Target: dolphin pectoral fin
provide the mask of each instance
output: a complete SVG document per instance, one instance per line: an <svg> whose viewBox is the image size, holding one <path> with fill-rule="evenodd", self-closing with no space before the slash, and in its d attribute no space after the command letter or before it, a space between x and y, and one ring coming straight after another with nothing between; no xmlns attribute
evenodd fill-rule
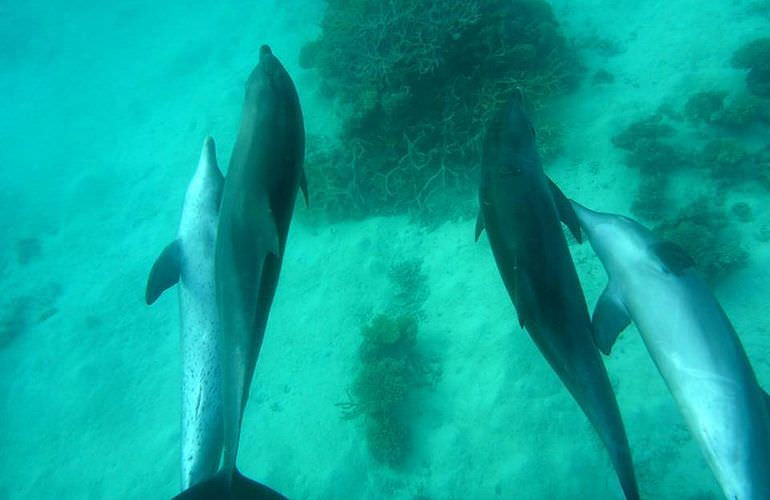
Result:
<svg viewBox="0 0 770 500"><path fill-rule="evenodd" d="M481 234L485 228L484 218L483 216L483 212L479 211L476 222L475 229L475 241L477 242L478 241Z"/></svg>
<svg viewBox="0 0 770 500"><path fill-rule="evenodd" d="M524 328L532 323L535 318L535 307L536 301L533 295L532 288L525 274L517 271L515 279L515 296L513 301L516 309L520 327Z"/></svg>
<svg viewBox="0 0 770 500"><path fill-rule="evenodd" d="M166 246L151 268L146 287L145 298L148 305L152 305L164 291L174 285L179 281L181 266L181 258L182 254L180 241L178 239Z"/></svg>
<svg viewBox="0 0 770 500"><path fill-rule="evenodd" d="M611 284L608 284L597 302L592 318L592 323L594 339L596 345L605 355L609 355L614 344L620 333L629 325L630 321L627 311L625 307L617 295L613 291Z"/></svg>
<svg viewBox="0 0 770 500"><path fill-rule="evenodd" d="M582 235L579 220L569 200L555 183L549 178L548 179L549 185L552 192L554 201L556 205L561 221L567 226L579 244L582 243Z"/></svg>
<svg viewBox="0 0 770 500"><path fill-rule="evenodd" d="M243 476L236 468L231 477L223 471L208 479L189 488L173 498L177 500L199 500L222 499L245 500L286 500L286 497L267 486Z"/></svg>
<svg viewBox="0 0 770 500"><path fill-rule="evenodd" d="M309 199L306 175L304 169L301 169L300 176L299 186L303 194L306 206L309 207Z"/></svg>
<svg viewBox="0 0 770 500"><path fill-rule="evenodd" d="M277 227L275 221L272 217L269 217L262 226L265 230L264 237L267 244L267 255L272 254L280 258L280 245Z"/></svg>
<svg viewBox="0 0 770 500"><path fill-rule="evenodd" d="M682 274L686 269L694 267L695 263L691 256L680 246L670 241L661 241L651 245L650 248L653 253L659 260L664 267L665 271L677 275Z"/></svg>

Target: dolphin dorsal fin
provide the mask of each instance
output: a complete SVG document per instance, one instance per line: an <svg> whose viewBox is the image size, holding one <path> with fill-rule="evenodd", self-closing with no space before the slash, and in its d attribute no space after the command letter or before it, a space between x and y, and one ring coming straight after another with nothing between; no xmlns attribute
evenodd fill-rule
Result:
<svg viewBox="0 0 770 500"><path fill-rule="evenodd" d="M475 241L478 241L481 234L485 228L483 213L480 209L477 218L475 228Z"/></svg>
<svg viewBox="0 0 770 500"><path fill-rule="evenodd" d="M678 275L682 274L686 269L694 267L695 263L691 256L680 246L670 241L661 241L650 245L650 249L654 255L658 258L666 271L673 274Z"/></svg>
<svg viewBox="0 0 770 500"><path fill-rule="evenodd" d="M555 183L549 178L547 178L560 219L569 229L579 244L582 243L582 237L579 220L569 200Z"/></svg>
<svg viewBox="0 0 770 500"><path fill-rule="evenodd" d="M592 325L595 345L606 355L609 355L614 344L618 336L630 323L630 319L625 306L620 299L619 295L615 292L611 282L609 282L596 304L592 318Z"/></svg>
<svg viewBox="0 0 770 500"><path fill-rule="evenodd" d="M176 284L179 280L181 268L181 244L178 238L164 248L164 249L153 265L148 278L145 295L146 303L150 305L155 302L160 295L167 289Z"/></svg>

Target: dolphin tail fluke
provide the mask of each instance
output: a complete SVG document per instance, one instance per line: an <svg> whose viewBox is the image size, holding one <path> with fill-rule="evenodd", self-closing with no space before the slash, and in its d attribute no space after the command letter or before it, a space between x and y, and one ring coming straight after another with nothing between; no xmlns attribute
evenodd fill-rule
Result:
<svg viewBox="0 0 770 500"><path fill-rule="evenodd" d="M249 500L286 500L286 497L265 485L247 478L236 469L230 478L224 470L211 478L192 487L175 496L173 500L212 500L216 499Z"/></svg>
<svg viewBox="0 0 770 500"><path fill-rule="evenodd" d="M181 245L179 239L166 246L158 258L153 265L148 278L145 295L146 303L150 305L167 289L174 285L178 282L180 274Z"/></svg>

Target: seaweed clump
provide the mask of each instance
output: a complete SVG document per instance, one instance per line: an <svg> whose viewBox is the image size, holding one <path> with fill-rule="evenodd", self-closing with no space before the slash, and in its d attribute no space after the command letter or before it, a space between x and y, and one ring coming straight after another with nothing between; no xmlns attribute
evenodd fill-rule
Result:
<svg viewBox="0 0 770 500"><path fill-rule="evenodd" d="M747 43L734 52L731 63L733 67L749 70L746 76L746 82L748 90L757 96L766 97L770 97L770 37L763 37Z"/></svg>
<svg viewBox="0 0 770 500"><path fill-rule="evenodd" d="M345 419L361 418L370 454L378 462L395 468L404 463L412 447L411 435L413 415L419 401L418 392L421 388L434 386L440 376L438 364L424 355L419 348L417 338L421 308L429 293L426 283L426 277L421 268L422 261L418 259L408 259L393 264L388 275L395 291L389 313L377 315L361 327L361 342L358 349L359 365L348 393L348 400L338 404Z"/></svg>
<svg viewBox="0 0 770 500"><path fill-rule="evenodd" d="M423 3L410 0L328 0L320 37L302 48L301 65L319 70L322 92L338 101L342 123L339 151L325 156L308 158L308 175L315 178L317 206L340 216L413 212L424 213L450 207L447 194L467 193L474 187L473 168L479 154L486 121L518 86L537 107L550 97L574 88L580 71L575 50L568 44L548 3L542 0L438 1ZM555 145L544 140L545 151L559 151ZM558 142L559 133L544 134Z"/></svg>
<svg viewBox="0 0 770 500"><path fill-rule="evenodd" d="M707 198L700 198L682 209L674 218L665 221L656 227L655 231L665 239L681 245L695 261L697 269L701 272L708 283L716 285L731 273L746 266L749 254L742 248L739 230L730 225L728 215L722 210L710 203Z"/></svg>
<svg viewBox="0 0 770 500"><path fill-rule="evenodd" d="M425 362L416 349L417 322L414 316L396 316L378 315L361 329L362 341L358 351L362 363L349 392L349 401L337 404L342 410L343 417L348 419L363 417L368 447L373 458L379 462L394 467L403 463L411 447L410 422L410 406L416 389L430 382Z"/></svg>

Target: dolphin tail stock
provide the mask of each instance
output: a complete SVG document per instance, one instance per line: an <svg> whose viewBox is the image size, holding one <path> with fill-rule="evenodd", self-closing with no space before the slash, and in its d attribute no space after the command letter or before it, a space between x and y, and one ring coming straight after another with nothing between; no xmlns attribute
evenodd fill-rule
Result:
<svg viewBox="0 0 770 500"><path fill-rule="evenodd" d="M597 407L591 407L594 405L585 405L578 401L606 449L626 500L639 500L640 496L632 457L628 440L617 403L613 395L611 400L604 401L601 405L605 407L596 411ZM605 379L608 384L609 379Z"/></svg>
<svg viewBox="0 0 770 500"><path fill-rule="evenodd" d="M248 478L234 468L231 476L225 469L214 476L189 488L173 498L173 500L208 500L221 499L244 500L287 500L285 496L265 485Z"/></svg>
<svg viewBox="0 0 770 500"><path fill-rule="evenodd" d="M634 470L632 458L628 452L628 446L627 448L618 450L612 452L611 458L625 496L627 500L640 500L640 495Z"/></svg>

